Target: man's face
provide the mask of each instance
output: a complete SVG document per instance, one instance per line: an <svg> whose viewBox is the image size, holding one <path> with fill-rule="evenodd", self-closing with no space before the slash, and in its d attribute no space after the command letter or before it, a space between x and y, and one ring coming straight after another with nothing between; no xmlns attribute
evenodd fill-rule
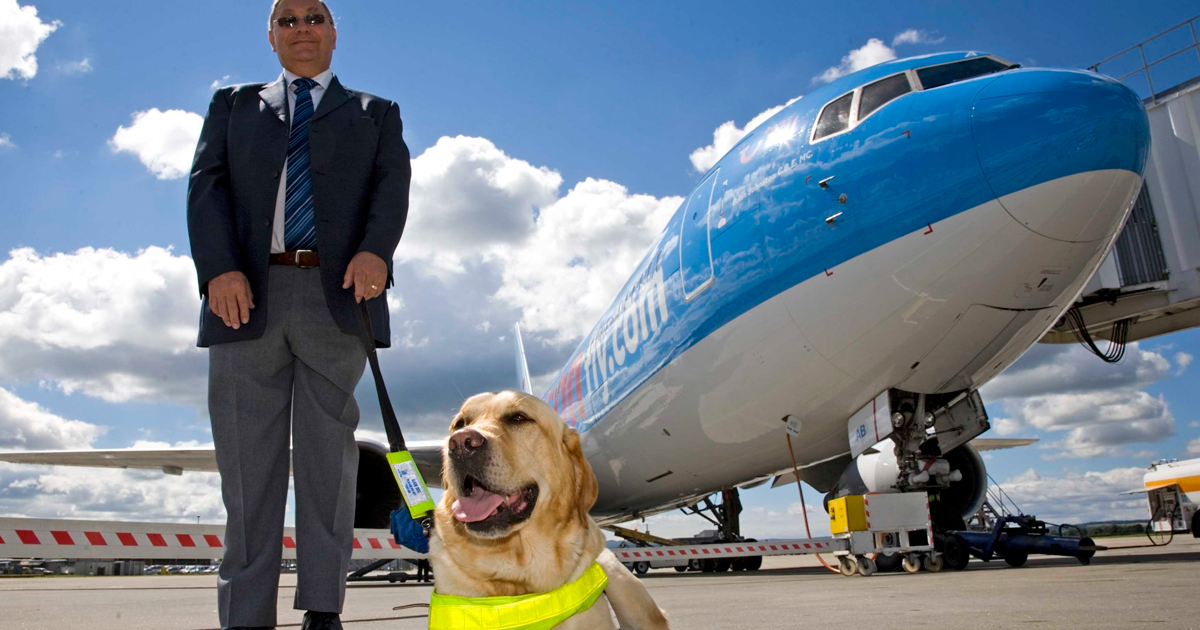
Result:
<svg viewBox="0 0 1200 630"><path fill-rule="evenodd" d="M321 3L314 0L283 0L278 6L273 16L269 33L269 40L283 67L301 76L312 77L330 67L333 52L336 48L337 31L334 27L332 18ZM291 16L297 18L294 28L281 27L277 22L279 17ZM325 19L323 24L309 25L304 18L308 15L323 15Z"/></svg>

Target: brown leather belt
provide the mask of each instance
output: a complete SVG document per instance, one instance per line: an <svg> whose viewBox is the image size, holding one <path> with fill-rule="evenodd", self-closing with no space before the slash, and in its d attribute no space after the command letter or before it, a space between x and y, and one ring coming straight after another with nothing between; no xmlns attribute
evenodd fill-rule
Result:
<svg viewBox="0 0 1200 630"><path fill-rule="evenodd" d="M279 265L292 266L300 268L314 268L319 267L319 257L317 251L307 250L297 250L289 252L269 255L269 263L272 265Z"/></svg>

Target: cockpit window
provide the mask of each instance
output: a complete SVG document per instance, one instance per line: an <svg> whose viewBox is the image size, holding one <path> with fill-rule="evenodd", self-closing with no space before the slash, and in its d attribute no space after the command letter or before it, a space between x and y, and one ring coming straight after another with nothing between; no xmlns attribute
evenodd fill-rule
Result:
<svg viewBox="0 0 1200 630"><path fill-rule="evenodd" d="M1015 66L997 60L989 57L978 57L962 61L944 64L918 69L917 74L924 90L932 89L960 81L1009 69Z"/></svg>
<svg viewBox="0 0 1200 630"><path fill-rule="evenodd" d="M853 92L844 95L826 105L819 118L814 134L814 140L819 139L843 131L849 127Z"/></svg>
<svg viewBox="0 0 1200 630"><path fill-rule="evenodd" d="M911 91L907 75L901 73L870 84L864 87L860 99L858 120L862 120L890 101Z"/></svg>

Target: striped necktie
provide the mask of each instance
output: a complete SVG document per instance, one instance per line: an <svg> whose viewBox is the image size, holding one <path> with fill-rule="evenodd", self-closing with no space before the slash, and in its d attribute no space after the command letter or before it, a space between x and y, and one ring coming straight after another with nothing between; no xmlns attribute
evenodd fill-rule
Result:
<svg viewBox="0 0 1200 630"><path fill-rule="evenodd" d="M310 91L317 83L311 79L299 78L294 81L296 99L290 134L287 164L285 204L284 239L286 251L317 249L310 163L309 125L314 109Z"/></svg>

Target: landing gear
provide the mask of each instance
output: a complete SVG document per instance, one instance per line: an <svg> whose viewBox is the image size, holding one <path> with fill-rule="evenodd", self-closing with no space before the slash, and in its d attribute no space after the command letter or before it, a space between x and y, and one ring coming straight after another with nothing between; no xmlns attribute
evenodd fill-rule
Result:
<svg viewBox="0 0 1200 630"><path fill-rule="evenodd" d="M889 393L892 430L891 437L899 470L896 489L902 492L926 491L949 488L952 484L963 480L964 471L951 469L951 463L942 457L989 428L986 411L977 392L964 392L957 394L928 395L893 389Z"/></svg>
<svg viewBox="0 0 1200 630"><path fill-rule="evenodd" d="M721 503L713 503L712 497L708 497L698 504L681 510L684 514L697 515L715 525L720 533L716 540L706 540L702 542L757 542L752 538L743 538L740 533L740 514L742 510L739 493L735 487L721 491ZM696 565L691 569L706 572L745 571L758 571L762 565L762 556L746 556L748 557L712 559L692 562Z"/></svg>

